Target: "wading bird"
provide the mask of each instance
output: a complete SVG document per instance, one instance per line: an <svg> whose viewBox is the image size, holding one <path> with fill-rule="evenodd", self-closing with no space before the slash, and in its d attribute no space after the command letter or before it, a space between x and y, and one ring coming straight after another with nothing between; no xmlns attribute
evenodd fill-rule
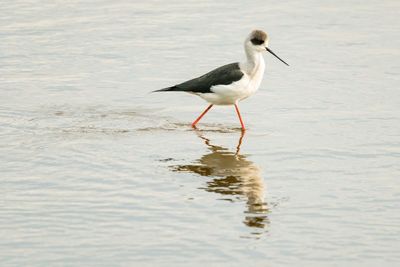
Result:
<svg viewBox="0 0 400 267"><path fill-rule="evenodd" d="M192 127L195 127L202 117L210 110L213 105L234 105L243 131L245 128L238 106L238 102L252 95L258 90L264 74L265 64L262 53L267 51L273 55L285 64L289 66L286 62L276 55L268 46L268 36L264 31L258 30L253 30L245 40L244 44L244 48L246 56L246 61L228 64L213 70L201 76L173 86L154 91L155 92L174 92L178 91L190 93L200 96L210 104L196 120L192 123Z"/></svg>

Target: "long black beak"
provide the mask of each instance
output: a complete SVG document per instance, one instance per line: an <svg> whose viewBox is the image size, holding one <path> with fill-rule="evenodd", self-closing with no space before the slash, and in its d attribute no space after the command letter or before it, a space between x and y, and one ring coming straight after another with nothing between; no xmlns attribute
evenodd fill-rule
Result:
<svg viewBox="0 0 400 267"><path fill-rule="evenodd" d="M290 65L288 64L278 56L271 50L267 47L266 46L266 50L276 57L277 58L282 62L288 66Z"/></svg>

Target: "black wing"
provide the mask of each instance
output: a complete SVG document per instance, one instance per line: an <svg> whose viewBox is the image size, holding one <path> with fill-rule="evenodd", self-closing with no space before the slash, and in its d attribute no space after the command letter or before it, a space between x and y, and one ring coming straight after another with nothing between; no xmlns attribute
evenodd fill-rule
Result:
<svg viewBox="0 0 400 267"><path fill-rule="evenodd" d="M163 91L181 91L197 93L211 93L210 88L215 85L227 85L239 80L243 77L244 73L240 70L239 63L232 63L220 67L209 72L201 76L171 87L166 88L154 91L156 92Z"/></svg>

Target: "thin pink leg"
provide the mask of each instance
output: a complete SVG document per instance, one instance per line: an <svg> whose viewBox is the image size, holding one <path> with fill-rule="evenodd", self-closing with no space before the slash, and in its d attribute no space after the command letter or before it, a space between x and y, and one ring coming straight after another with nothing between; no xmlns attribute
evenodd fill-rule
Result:
<svg viewBox="0 0 400 267"><path fill-rule="evenodd" d="M238 104L235 104L235 108L241 124L242 130L243 131L245 131L246 130L241 116L239 109L237 105Z"/></svg>
<svg viewBox="0 0 400 267"><path fill-rule="evenodd" d="M193 128L194 127L196 126L196 125L206 113L210 110L213 105L214 104L210 104L202 114L191 124Z"/></svg>

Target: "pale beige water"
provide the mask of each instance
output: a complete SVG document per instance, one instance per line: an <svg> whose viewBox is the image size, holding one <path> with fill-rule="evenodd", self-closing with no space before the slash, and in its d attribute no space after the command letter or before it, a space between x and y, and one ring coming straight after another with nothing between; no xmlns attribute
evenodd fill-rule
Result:
<svg viewBox="0 0 400 267"><path fill-rule="evenodd" d="M400 262L400 89L400 32L398 20L399 1L250 1L135 1L5 1L0 6L0 266L398 266ZM269 31L271 48L292 66L287 67L270 55L266 55L267 69L265 78L257 95L241 103L242 114L248 127L247 133L241 137L236 116L232 107L216 107L204 118L196 132L188 124L207 106L201 99L185 94L147 94L152 91L204 73L217 66L243 59L242 40L255 27Z"/></svg>

